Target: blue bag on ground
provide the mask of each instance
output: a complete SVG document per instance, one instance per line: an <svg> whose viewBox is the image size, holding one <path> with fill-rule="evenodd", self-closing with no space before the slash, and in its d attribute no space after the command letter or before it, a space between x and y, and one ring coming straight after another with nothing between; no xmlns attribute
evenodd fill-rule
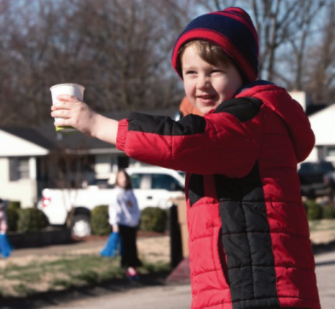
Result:
<svg viewBox="0 0 335 309"><path fill-rule="evenodd" d="M118 232L112 232L109 237L107 241L106 246L100 251L101 256L109 257L113 257L120 253L120 236Z"/></svg>
<svg viewBox="0 0 335 309"><path fill-rule="evenodd" d="M6 258L10 256L12 250L7 237L6 234L0 234L0 252L3 257Z"/></svg>

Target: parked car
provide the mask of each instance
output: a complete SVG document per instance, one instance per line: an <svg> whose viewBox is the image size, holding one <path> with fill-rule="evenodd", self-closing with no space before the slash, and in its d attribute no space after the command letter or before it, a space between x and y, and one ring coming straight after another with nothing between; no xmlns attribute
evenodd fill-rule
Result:
<svg viewBox="0 0 335 309"><path fill-rule="evenodd" d="M138 201L139 207L141 209L148 207L154 207L167 208L173 205L169 199L184 196L185 173L163 168L155 167L150 168L146 167L138 167L136 168L128 168L127 172L131 177L134 193Z"/></svg>
<svg viewBox="0 0 335 309"><path fill-rule="evenodd" d="M90 214L93 208L100 205L108 205L111 199L114 179L98 179L89 184L86 188L76 189L49 189L47 188L42 190L42 198L37 207L44 212L48 219L50 225L64 225L71 211L73 211L73 218L71 224L72 234L81 237L91 235ZM178 172L170 169L148 166L129 168L127 170L132 180L134 192L141 210L146 207L150 206L154 207L167 208L172 205L171 199L184 196L184 188L185 176L182 172Z"/></svg>
<svg viewBox="0 0 335 309"><path fill-rule="evenodd" d="M335 191L335 169L331 162L325 161L321 161L319 162L305 162L300 165L298 172L299 177L301 186L301 195L309 198L313 198L330 195L333 196Z"/></svg>

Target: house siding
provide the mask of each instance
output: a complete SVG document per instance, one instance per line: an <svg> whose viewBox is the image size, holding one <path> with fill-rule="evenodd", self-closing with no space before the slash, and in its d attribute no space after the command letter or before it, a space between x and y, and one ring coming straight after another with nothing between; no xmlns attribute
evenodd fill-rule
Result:
<svg viewBox="0 0 335 309"><path fill-rule="evenodd" d="M15 181L11 181L9 176L10 170L9 158L0 158L0 194L1 198L7 199L13 201L21 201L21 207L24 208L32 207L37 201L37 193L35 176L36 172L36 158L29 158L29 179L20 179Z"/></svg>

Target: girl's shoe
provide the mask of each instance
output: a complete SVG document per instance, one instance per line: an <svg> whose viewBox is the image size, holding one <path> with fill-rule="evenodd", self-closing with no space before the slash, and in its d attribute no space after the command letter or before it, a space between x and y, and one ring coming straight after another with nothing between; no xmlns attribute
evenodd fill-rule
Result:
<svg viewBox="0 0 335 309"><path fill-rule="evenodd" d="M138 273L135 268L131 267L129 267L126 272L126 278L130 281L137 281L139 280L139 276Z"/></svg>

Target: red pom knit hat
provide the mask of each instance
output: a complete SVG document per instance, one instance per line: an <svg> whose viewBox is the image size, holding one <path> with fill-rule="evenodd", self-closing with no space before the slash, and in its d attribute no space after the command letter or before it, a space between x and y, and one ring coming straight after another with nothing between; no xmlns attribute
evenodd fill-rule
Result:
<svg viewBox="0 0 335 309"><path fill-rule="evenodd" d="M218 11L203 15L196 18L188 24L177 40L172 55L172 65L180 77L182 78L179 56L179 49L186 43L195 40L203 40L208 41L221 47L225 53L229 56L241 74L243 79L246 83L256 81L258 74L258 59L259 49L257 32L249 15L243 9L235 7L230 7L222 11Z"/></svg>

